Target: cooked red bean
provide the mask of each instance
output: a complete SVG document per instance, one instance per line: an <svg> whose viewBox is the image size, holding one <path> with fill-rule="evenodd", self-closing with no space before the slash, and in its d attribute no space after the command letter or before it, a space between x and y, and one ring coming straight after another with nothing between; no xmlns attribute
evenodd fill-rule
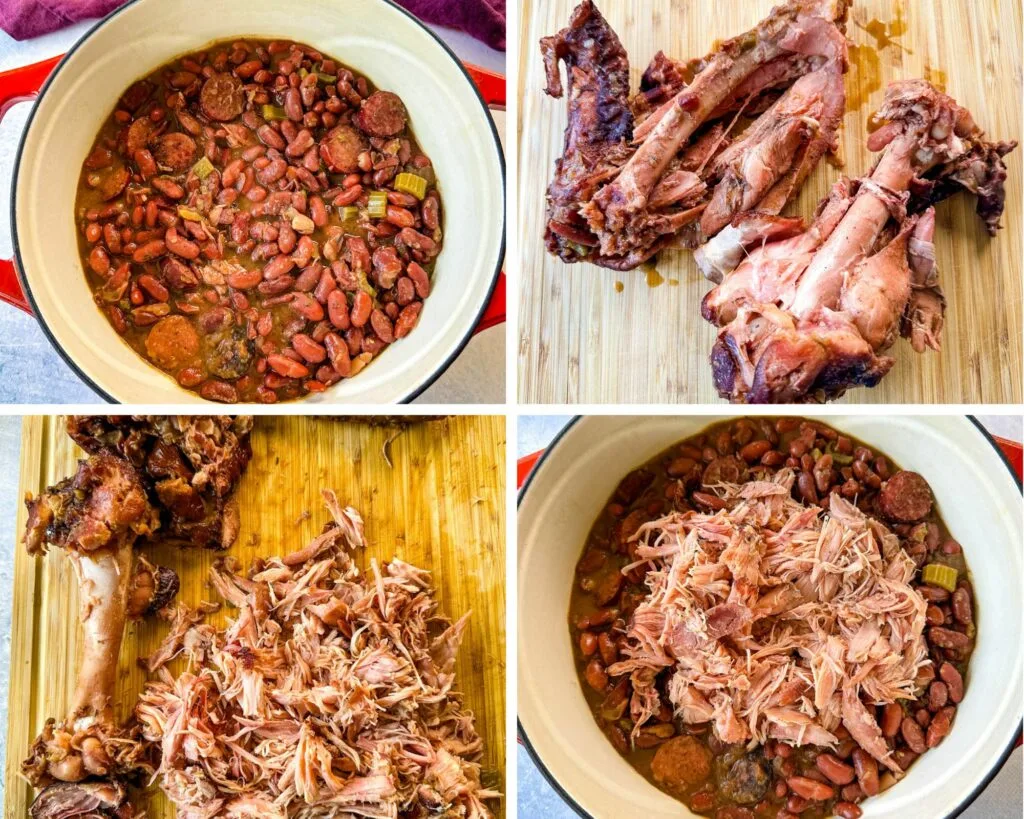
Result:
<svg viewBox="0 0 1024 819"><path fill-rule="evenodd" d="M971 639L966 634L948 628L938 627L932 627L927 630L928 638L931 644L941 648L956 649L961 649L969 647L971 643Z"/></svg>
<svg viewBox="0 0 1024 819"><path fill-rule="evenodd" d="M921 726L914 719L907 717L901 722L901 734L908 747L915 753L920 754L926 749L925 738Z"/></svg>
<svg viewBox="0 0 1024 819"><path fill-rule="evenodd" d="M948 662L944 662L938 669L938 676L946 683L949 699L954 703L958 704L962 700L963 696L964 686L962 676L955 666Z"/></svg>
<svg viewBox="0 0 1024 819"><path fill-rule="evenodd" d="M815 761L817 768L832 782L837 785L844 785L849 784L855 779L855 773L854 768L846 764L836 757L831 754L819 754Z"/></svg>
<svg viewBox="0 0 1024 819"><path fill-rule="evenodd" d="M830 799L834 797L836 792L835 788L826 784L804 776L791 776L786 781L789 788L795 793L811 801L822 801Z"/></svg>
<svg viewBox="0 0 1024 819"><path fill-rule="evenodd" d="M935 715L928 727L926 737L926 744L928 748L935 748L950 731L953 718L956 710L954 706L946 706L940 710Z"/></svg>
<svg viewBox="0 0 1024 819"><path fill-rule="evenodd" d="M861 748L853 750L852 758L857 778L857 783L865 795L871 796L876 795L880 790L879 770L877 761Z"/></svg>

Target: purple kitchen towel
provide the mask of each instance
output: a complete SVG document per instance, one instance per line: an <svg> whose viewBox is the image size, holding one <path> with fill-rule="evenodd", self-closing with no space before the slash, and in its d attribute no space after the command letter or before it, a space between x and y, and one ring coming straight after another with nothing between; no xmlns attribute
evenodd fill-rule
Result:
<svg viewBox="0 0 1024 819"><path fill-rule="evenodd" d="M124 0L0 0L0 28L17 40L25 40L65 27L83 19L101 17L123 4ZM497 49L505 51L505 0L398 0L402 5L424 21L461 30Z"/></svg>
<svg viewBox="0 0 1024 819"><path fill-rule="evenodd" d="M102 17L122 4L125 0L0 0L0 27L16 40L26 40L67 26L84 19Z"/></svg>
<svg viewBox="0 0 1024 819"><path fill-rule="evenodd" d="M397 0L397 2L423 21L460 30L484 42L492 48L504 51L506 39L506 0Z"/></svg>

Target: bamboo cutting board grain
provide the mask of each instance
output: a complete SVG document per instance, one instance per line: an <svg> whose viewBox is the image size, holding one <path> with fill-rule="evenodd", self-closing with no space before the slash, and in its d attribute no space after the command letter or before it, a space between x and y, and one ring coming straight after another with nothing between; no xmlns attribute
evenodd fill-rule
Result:
<svg viewBox="0 0 1024 819"><path fill-rule="evenodd" d="M456 688L464 692L485 743L485 782L505 791L505 590L504 586L505 430L503 417L456 417L407 429L388 446L393 468L388 466L381 450L395 431L329 419L258 416L252 436L254 456L237 492L242 524L238 541L230 551L247 568L254 557L284 554L305 546L329 518L320 498L320 488L334 488L343 503L357 507L365 520L368 548L355 559L360 567L396 557L431 571L443 613L454 619L471 609L473 613L457 662ZM70 563L58 548L41 561L29 557L19 541L15 561L5 818L24 819L33 791L18 775L19 763L48 716L62 717L74 685L79 642L78 595ZM81 451L66 437L60 417L27 417L23 424L20 491L36 493L73 472ZM119 673L119 716L127 715L147 676L135 662L155 649L168 627L161 620L152 618L129 625L122 648ZM156 546L144 549L151 561L176 569L183 583L179 598L191 605L220 598L206 584L207 571L219 553ZM174 810L154 785L147 815L152 819L174 819ZM228 608L211 619L218 625L235 611ZM24 507L18 513L18 533L24 529Z"/></svg>
<svg viewBox="0 0 1024 819"><path fill-rule="evenodd" d="M656 263L657 273L608 271L591 265L566 265L546 253L543 244L545 191L562 144L566 118L565 101L546 97L538 41L566 25L577 0L523 0L520 65L520 157L519 197L521 256L519 339L519 396L529 403L691 403L719 401L707 361L717 330L700 317L699 302L711 285L700 274L687 251L666 251ZM860 176L869 170L875 158L865 148L867 116L879 107L888 81L920 77L930 79L970 110L991 139L1022 139L1021 111L1022 33L1021 0L854 0L846 34L853 44L846 82L848 106L840 139L844 170L822 162L786 212L808 216L839 175ZM1016 403L1022 400L1021 148L1008 157L1007 205L1001 233L990 241L974 211L974 197L959 195L937 207L936 252L948 305L942 352L916 355L902 339L890 351L897 363L877 388L850 391L845 402L928 403ZM596 0L630 56L633 91L650 58L660 49L677 59L703 56L715 41L742 33L765 16L776 0Z"/></svg>

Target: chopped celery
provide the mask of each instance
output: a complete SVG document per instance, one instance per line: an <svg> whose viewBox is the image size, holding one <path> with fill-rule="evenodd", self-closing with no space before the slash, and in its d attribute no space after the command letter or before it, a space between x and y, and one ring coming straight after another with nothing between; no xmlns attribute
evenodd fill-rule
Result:
<svg viewBox="0 0 1024 819"><path fill-rule="evenodd" d="M280 120L288 119L283 107L270 104L265 104L262 109L263 113L263 119L267 121Z"/></svg>
<svg viewBox="0 0 1024 819"><path fill-rule="evenodd" d="M357 206L353 205L340 207L340 215L342 223L349 222L355 222L358 220L359 210Z"/></svg>
<svg viewBox="0 0 1024 819"><path fill-rule="evenodd" d="M395 189L399 191L411 194L421 201L425 198L427 183L424 178L416 174L405 172L398 175L395 180Z"/></svg>
<svg viewBox="0 0 1024 819"><path fill-rule="evenodd" d="M954 568L943 564L935 563L930 563L923 568L922 573L922 581L929 585L940 587L950 592L955 591L958 577L958 571Z"/></svg>
<svg viewBox="0 0 1024 819"><path fill-rule="evenodd" d="M204 180L215 170L213 165L207 157L204 156L192 166L192 170L200 180Z"/></svg>
<svg viewBox="0 0 1024 819"><path fill-rule="evenodd" d="M819 448L815 447L812 451L812 456L816 462L822 457L822 453Z"/></svg>
<svg viewBox="0 0 1024 819"><path fill-rule="evenodd" d="M387 214L387 195L385 191L371 191L369 195L368 214L371 218L384 218Z"/></svg>
<svg viewBox="0 0 1024 819"><path fill-rule="evenodd" d="M842 466L850 465L853 461L853 456L851 455L841 453L832 449L829 449L829 454L831 454L834 462Z"/></svg>
<svg viewBox="0 0 1024 819"><path fill-rule="evenodd" d="M178 206L177 211L179 216L187 221L202 222L203 218L202 214L195 210L184 206Z"/></svg>
<svg viewBox="0 0 1024 819"><path fill-rule="evenodd" d="M300 77L305 78L308 74L309 73L307 69L303 67L299 68L299 73Z"/></svg>
<svg viewBox="0 0 1024 819"><path fill-rule="evenodd" d="M333 84L337 82L337 76L320 72L317 72L317 76L319 81L328 85Z"/></svg>

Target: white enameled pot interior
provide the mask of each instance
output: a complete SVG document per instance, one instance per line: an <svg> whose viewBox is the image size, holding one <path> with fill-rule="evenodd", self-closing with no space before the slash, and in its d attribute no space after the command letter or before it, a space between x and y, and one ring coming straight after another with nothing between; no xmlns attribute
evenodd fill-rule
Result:
<svg viewBox="0 0 1024 819"><path fill-rule="evenodd" d="M445 241L418 325L409 336L391 346L356 377L308 399L329 402L391 402L411 395L442 369L459 348L485 304L501 255L504 205L500 155L489 118L464 71L431 34L397 8L379 0L305 0L301 3L255 0L137 0L106 20L75 48L37 104L21 153L15 196L16 237L21 265L38 313L68 358L101 389L123 403L188 402L201 400L134 353L117 335L93 303L78 255L74 210L75 194L81 166L102 123L129 84L172 59L216 41L245 36L292 39L311 45L368 77L377 87L396 92L406 104L417 140L434 164L443 201Z"/></svg>
<svg viewBox="0 0 1024 819"><path fill-rule="evenodd" d="M520 499L518 518L518 714L527 739L551 777L577 804L594 817L641 817L655 819L692 815L684 805L655 788L629 766L597 728L582 694L574 667L567 618L574 569L590 526L622 477L666 448L721 419L709 417L594 417L579 418L550 448ZM908 816L946 817L966 801L993 771L1021 721L1022 685L1022 498L1002 459L987 438L964 417L833 417L820 419L880 450L902 467L922 473L932 487L945 523L964 548L973 577L977 605L978 639L969 670L965 697L958 710L951 735L912 765L906 778L886 792L861 804L869 819L902 819Z"/></svg>

